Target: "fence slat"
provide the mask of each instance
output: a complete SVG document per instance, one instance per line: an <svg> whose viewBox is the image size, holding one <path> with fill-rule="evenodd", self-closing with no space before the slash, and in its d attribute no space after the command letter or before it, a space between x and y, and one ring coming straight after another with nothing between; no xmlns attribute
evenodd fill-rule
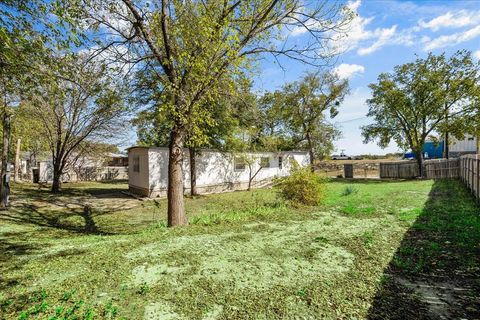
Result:
<svg viewBox="0 0 480 320"><path fill-rule="evenodd" d="M444 159L428 160L424 161L424 177L429 179L458 178L465 184L476 198L480 200L480 155L465 155L455 159ZM417 163L412 161L402 161L398 162L380 163L380 178L407 179L414 178L419 176L419 172Z"/></svg>

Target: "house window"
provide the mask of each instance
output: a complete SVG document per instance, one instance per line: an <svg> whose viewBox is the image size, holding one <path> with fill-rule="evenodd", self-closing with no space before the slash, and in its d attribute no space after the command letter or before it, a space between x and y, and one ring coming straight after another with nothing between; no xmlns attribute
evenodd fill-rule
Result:
<svg viewBox="0 0 480 320"><path fill-rule="evenodd" d="M133 161L133 172L140 172L140 161L139 156L134 156Z"/></svg>
<svg viewBox="0 0 480 320"><path fill-rule="evenodd" d="M260 162L260 166L263 168L269 168L270 166L270 161L269 157L261 157Z"/></svg>
<svg viewBox="0 0 480 320"><path fill-rule="evenodd" d="M282 169L283 167L283 158L284 157L280 156L278 158L278 165L279 169Z"/></svg>
<svg viewBox="0 0 480 320"><path fill-rule="evenodd" d="M235 157L234 162L235 171L236 170L245 170L246 164L244 159L239 157Z"/></svg>
<svg viewBox="0 0 480 320"><path fill-rule="evenodd" d="M470 137L469 136L468 141L473 141L474 139L474 137Z"/></svg>

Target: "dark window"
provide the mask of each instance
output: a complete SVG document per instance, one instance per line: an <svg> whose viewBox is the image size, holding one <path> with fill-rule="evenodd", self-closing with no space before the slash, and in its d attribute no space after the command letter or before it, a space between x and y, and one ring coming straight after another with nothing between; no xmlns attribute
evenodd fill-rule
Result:
<svg viewBox="0 0 480 320"><path fill-rule="evenodd" d="M235 157L234 162L235 171L236 170L245 170L246 164L244 159L239 157Z"/></svg>
<svg viewBox="0 0 480 320"><path fill-rule="evenodd" d="M284 157L280 156L278 158L278 165L279 169L282 169L283 167L283 158Z"/></svg>
<svg viewBox="0 0 480 320"><path fill-rule="evenodd" d="M133 161L133 172L140 172L140 161L139 156L134 156Z"/></svg>
<svg viewBox="0 0 480 320"><path fill-rule="evenodd" d="M469 137L468 139L469 141L473 141L474 139L474 137Z"/></svg>

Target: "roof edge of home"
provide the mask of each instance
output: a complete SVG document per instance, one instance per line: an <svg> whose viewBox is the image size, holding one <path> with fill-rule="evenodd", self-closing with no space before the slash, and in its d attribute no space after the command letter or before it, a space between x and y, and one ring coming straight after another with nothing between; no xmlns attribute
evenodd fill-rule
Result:
<svg viewBox="0 0 480 320"><path fill-rule="evenodd" d="M287 151L246 151L244 152L251 153L308 153L307 151L299 150L289 150ZM132 149L152 149L167 150L170 148L166 147L161 147L141 146L133 146L126 149L128 151ZM231 153L241 153L243 152L222 151L223 150L213 149L204 148L200 149L197 149L198 152L212 152ZM188 148L183 148L184 151L188 151Z"/></svg>

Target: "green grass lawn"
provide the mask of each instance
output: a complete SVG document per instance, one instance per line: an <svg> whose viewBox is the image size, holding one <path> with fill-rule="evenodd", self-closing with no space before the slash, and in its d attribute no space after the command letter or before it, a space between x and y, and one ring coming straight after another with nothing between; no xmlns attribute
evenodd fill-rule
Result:
<svg viewBox="0 0 480 320"><path fill-rule="evenodd" d="M450 302L461 304L452 315L472 319L479 315L475 302L479 300L480 209L461 183L456 181L405 181L399 182L367 181L349 182L340 180L328 182L325 204L312 208L291 208L277 198L274 190L268 189L205 196L185 200L190 226L172 229L165 228L166 200L140 201L121 195L126 184L82 183L66 185L62 196L54 196L31 185L13 186L12 207L8 212L0 212L0 319L303 319L417 319L415 312L422 311L426 319L434 319L439 310L434 310L410 284L437 282L442 281L464 289L462 296L452 298Z"/></svg>

